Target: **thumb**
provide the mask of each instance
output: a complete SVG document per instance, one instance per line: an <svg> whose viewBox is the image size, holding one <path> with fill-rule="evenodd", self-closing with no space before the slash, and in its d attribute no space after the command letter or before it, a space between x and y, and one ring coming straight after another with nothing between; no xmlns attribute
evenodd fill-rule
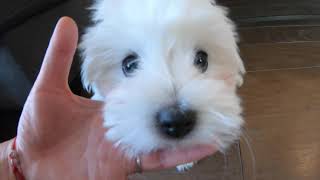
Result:
<svg viewBox="0 0 320 180"><path fill-rule="evenodd" d="M43 61L40 72L36 81L35 86L39 88L44 87L49 88L47 87L60 88L68 88L68 79L69 73L75 52L77 47L78 37L78 31L76 23L72 19L67 17L61 18L57 24L53 34L51 38L50 43Z"/></svg>

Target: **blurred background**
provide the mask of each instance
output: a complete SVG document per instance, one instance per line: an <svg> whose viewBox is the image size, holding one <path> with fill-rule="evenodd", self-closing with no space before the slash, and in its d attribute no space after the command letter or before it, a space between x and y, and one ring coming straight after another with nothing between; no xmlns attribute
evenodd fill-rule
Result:
<svg viewBox="0 0 320 180"><path fill-rule="evenodd" d="M248 72L246 76L244 86L240 89L240 93L243 98L244 115L247 122L246 129L249 143L243 140L237 144L225 155L216 155L189 172L181 175L174 174L169 171L156 175L150 173L151 179L216 179L244 180L248 179L271 180L320 180L320 35L320 0L217 0L221 4L227 6L230 10L230 16L237 24L241 41L239 46ZM53 29L58 19L62 16L69 16L75 19L79 26L81 34L86 26L90 25L87 8L90 4L90 0L12 0L0 2L0 126L0 142L7 140L15 136L18 121L23 105L37 75ZM78 55L75 59L69 81L72 89L76 94L85 95L79 76L79 60Z"/></svg>

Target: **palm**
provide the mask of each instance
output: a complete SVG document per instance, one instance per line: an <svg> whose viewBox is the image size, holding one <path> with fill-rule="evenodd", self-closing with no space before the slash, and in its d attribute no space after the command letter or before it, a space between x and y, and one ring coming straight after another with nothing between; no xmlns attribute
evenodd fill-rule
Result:
<svg viewBox="0 0 320 180"><path fill-rule="evenodd" d="M29 97L25 107L28 111L24 111L22 116L24 120L20 123L19 132L19 136L23 145L24 153L28 154L29 161L34 161L41 160L34 167L38 171L26 171L28 172L34 172L27 177L34 177L35 174L38 179L46 179L49 172L43 169L51 169L46 166L56 163L58 168L55 168L53 173L60 176L52 179L59 179L61 174L65 174L66 179L89 179L89 176L101 176L101 179L105 177L107 173L109 174L111 170L105 165L99 167L95 167L98 161L103 164L108 161L112 161L111 157L115 159L122 159L122 155L116 157L114 152L110 158L104 149L109 149L113 147L103 140L103 135L105 131L102 127L100 112L101 107L100 103L84 99L71 94L67 90L51 89L46 88L44 89L34 90ZM125 165L126 161L123 158L123 163L119 163L119 166ZM123 179L126 174L119 172L118 176L123 175ZM117 169L124 169L124 167L117 167ZM100 177L95 177L91 179L100 179ZM45 177L39 177L40 173ZM31 114L30 112L36 112Z"/></svg>

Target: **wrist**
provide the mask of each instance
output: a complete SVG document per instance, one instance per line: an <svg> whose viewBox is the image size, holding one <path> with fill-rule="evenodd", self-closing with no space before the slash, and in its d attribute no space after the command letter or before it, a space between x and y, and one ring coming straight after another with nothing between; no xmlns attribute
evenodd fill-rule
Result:
<svg viewBox="0 0 320 180"><path fill-rule="evenodd" d="M10 140L1 144L0 145L0 177L3 178L5 179L3 180L15 180L15 178L13 174L13 172L10 166L9 161L9 157L11 150L11 146L13 142L13 140Z"/></svg>

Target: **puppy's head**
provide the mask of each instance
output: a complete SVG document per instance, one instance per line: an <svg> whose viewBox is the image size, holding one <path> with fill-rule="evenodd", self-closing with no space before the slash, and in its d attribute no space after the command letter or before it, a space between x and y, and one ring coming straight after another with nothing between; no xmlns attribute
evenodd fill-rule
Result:
<svg viewBox="0 0 320 180"><path fill-rule="evenodd" d="M105 102L104 117L104 124L108 129L106 137L114 142L126 151L128 155L134 156L140 153L147 153L159 149L200 144L211 144L217 147L222 151L239 136L242 123L240 101L236 94L236 87L242 83L242 76L244 68L238 53L233 23L226 17L226 10L209 0L99 0L93 7L93 20L96 24L87 30L81 45L84 59L82 73L84 85L95 93L94 98Z"/></svg>

